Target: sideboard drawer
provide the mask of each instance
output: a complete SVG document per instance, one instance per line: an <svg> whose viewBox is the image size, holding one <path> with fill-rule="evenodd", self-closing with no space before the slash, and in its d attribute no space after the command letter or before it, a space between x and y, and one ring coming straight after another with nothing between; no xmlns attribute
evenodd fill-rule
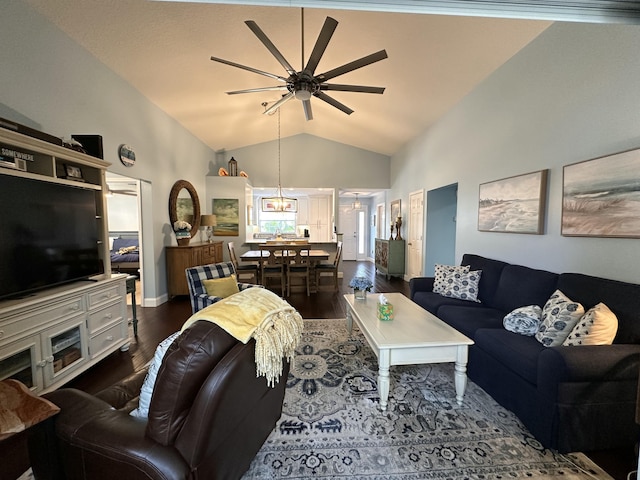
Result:
<svg viewBox="0 0 640 480"><path fill-rule="evenodd" d="M89 332L92 333L112 323L122 320L122 306L121 301L117 303L100 309L90 313L88 322Z"/></svg>
<svg viewBox="0 0 640 480"><path fill-rule="evenodd" d="M122 324L122 322L119 322L98 335L96 335L90 339L90 351L91 359L99 355L103 352L110 349L115 343L124 338Z"/></svg>
<svg viewBox="0 0 640 480"><path fill-rule="evenodd" d="M90 293L89 298L89 309L115 299L119 299L123 296L118 285L113 285L108 288L95 292Z"/></svg>

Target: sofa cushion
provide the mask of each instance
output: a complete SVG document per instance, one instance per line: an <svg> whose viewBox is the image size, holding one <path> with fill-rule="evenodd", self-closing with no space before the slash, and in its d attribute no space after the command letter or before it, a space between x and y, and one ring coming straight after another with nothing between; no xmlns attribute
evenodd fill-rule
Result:
<svg viewBox="0 0 640 480"><path fill-rule="evenodd" d="M537 332L540 325L542 310L538 305L531 305L529 306L521 307L514 310L504 317L503 324L506 330L526 336L534 336Z"/></svg>
<svg viewBox="0 0 640 480"><path fill-rule="evenodd" d="M537 305L542 307L556 289L558 274L542 270L538 270L523 266L515 265L506 265L502 271L498 284L497 290L491 306L506 311L511 311L519 307L531 305Z"/></svg>
<svg viewBox="0 0 640 480"><path fill-rule="evenodd" d="M475 332L480 328L489 328L502 329L502 322L505 315L505 312L490 308L485 308L473 303L464 301L462 305L444 305L439 308L437 312L437 316L446 323L470 338L474 340Z"/></svg>
<svg viewBox="0 0 640 480"><path fill-rule="evenodd" d="M448 281L449 277L459 273L462 274L469 272L469 266L452 266L436 264L434 269L435 275L434 273L433 293L444 294L447 290L449 283Z"/></svg>
<svg viewBox="0 0 640 480"><path fill-rule="evenodd" d="M412 300L426 310L437 316L440 308L445 305L462 306L472 306L475 308L480 308L481 304L444 296L430 291L416 291Z"/></svg>
<svg viewBox="0 0 640 480"><path fill-rule="evenodd" d="M529 382L535 385L537 382L537 376L538 356L545 348L542 344L538 342L532 337L524 336L502 329L489 329L483 328L477 330L474 339L477 348L481 349L488 354Z"/></svg>
<svg viewBox="0 0 640 480"><path fill-rule="evenodd" d="M460 265L468 265L472 271L478 270L482 270L482 278L479 284L479 289L478 300L486 306L494 307L493 299L496 291L502 270L508 264L499 260L495 260L472 254L464 254ZM506 309L507 312L512 309Z"/></svg>
<svg viewBox="0 0 640 480"><path fill-rule="evenodd" d="M559 276L558 288L571 298L579 302L587 309L601 302L608 306L618 319L618 330L614 343L619 344L640 344L640 311L638 307L638 298L640 298L640 285L575 273L564 273Z"/></svg>
<svg viewBox="0 0 640 480"><path fill-rule="evenodd" d="M172 445L182 426L190 410L192 403L202 384L215 366L238 341L214 323L206 321L197 321L183 332L170 346L165 356L158 374L148 413L147 436L163 445Z"/></svg>
<svg viewBox="0 0 640 480"><path fill-rule="evenodd" d="M559 290L556 290L545 304L542 314L542 322L535 338L546 347L558 346L562 344L584 313L584 308L579 302L575 302L570 299Z"/></svg>
<svg viewBox="0 0 640 480"><path fill-rule="evenodd" d="M617 333L618 325L618 320L614 313L602 302L587 311L578 322L563 343L566 346L591 345L611 345Z"/></svg>

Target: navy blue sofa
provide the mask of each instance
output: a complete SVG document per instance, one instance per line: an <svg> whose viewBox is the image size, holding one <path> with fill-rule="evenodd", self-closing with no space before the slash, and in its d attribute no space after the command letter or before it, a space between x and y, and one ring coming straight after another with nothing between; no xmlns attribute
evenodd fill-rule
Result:
<svg viewBox="0 0 640 480"><path fill-rule="evenodd" d="M478 297L481 303L448 298L432 292L434 278L430 277L413 278L410 282L411 299L476 342L469 350L468 377L503 406L516 414L528 429L543 446L563 452L588 451L634 446L640 432L635 420L640 358L640 285L611 280L575 273L554 273L506 263L471 254L464 254L461 264L470 266L471 270L482 270ZM586 310L602 301L617 315L619 326L613 345L601 346L569 346L545 347L533 337L513 333L503 327L503 317L516 308L534 304L542 307L557 288L572 300L580 302Z"/></svg>

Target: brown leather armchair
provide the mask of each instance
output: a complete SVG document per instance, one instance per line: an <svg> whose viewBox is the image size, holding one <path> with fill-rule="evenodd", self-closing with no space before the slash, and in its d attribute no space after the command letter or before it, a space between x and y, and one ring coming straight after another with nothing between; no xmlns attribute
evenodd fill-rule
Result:
<svg viewBox="0 0 640 480"><path fill-rule="evenodd" d="M157 376L147 419L130 416L129 412L136 407L145 372L137 373L94 396L75 389L60 389L45 396L61 408L60 414L39 426L30 436L29 445L33 471L37 479L205 479L240 478L280 418L289 365L285 360L282 376L274 388L268 387L264 377L256 377L254 341L242 344L216 325L206 321L198 321L180 335L168 348Z"/></svg>

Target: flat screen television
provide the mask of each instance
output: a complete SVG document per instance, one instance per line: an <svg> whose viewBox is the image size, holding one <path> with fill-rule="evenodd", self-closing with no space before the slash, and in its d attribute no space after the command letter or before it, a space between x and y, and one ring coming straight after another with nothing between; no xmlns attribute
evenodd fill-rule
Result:
<svg viewBox="0 0 640 480"><path fill-rule="evenodd" d="M8 175L0 174L0 298L6 298L24 296L39 290L74 281L86 279L101 272L95 190Z"/></svg>

